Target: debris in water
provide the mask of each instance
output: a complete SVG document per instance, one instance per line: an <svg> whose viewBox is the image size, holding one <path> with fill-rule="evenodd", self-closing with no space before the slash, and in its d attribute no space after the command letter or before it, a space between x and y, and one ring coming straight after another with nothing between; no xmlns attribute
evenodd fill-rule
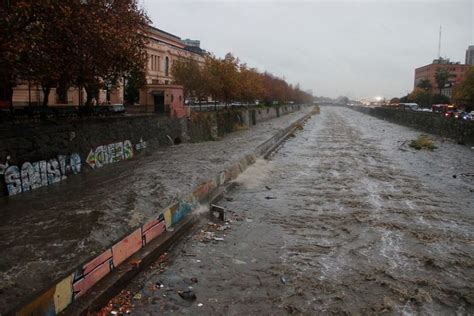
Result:
<svg viewBox="0 0 474 316"><path fill-rule="evenodd" d="M188 300L195 300L196 298L196 296L194 292L190 290L186 291L178 291L178 293L183 299Z"/></svg>
<svg viewBox="0 0 474 316"><path fill-rule="evenodd" d="M280 279L283 284L287 284L289 280L288 279L286 276L282 276L281 279Z"/></svg>
<svg viewBox="0 0 474 316"><path fill-rule="evenodd" d="M164 286L164 284L159 280L155 282L155 288L160 289L158 288L163 288Z"/></svg>
<svg viewBox="0 0 474 316"><path fill-rule="evenodd" d="M272 188L268 186L266 186L264 187L268 190L272 190Z"/></svg>
<svg viewBox="0 0 474 316"><path fill-rule="evenodd" d="M266 196L265 199L276 199L276 197Z"/></svg>
<svg viewBox="0 0 474 316"><path fill-rule="evenodd" d="M136 293L133 297L134 300L141 300L142 296L141 293Z"/></svg>
<svg viewBox="0 0 474 316"><path fill-rule="evenodd" d="M416 140L412 140L409 144L409 146L417 150L426 149L431 151L437 148L433 143L434 142L430 139L429 139L427 135L420 135Z"/></svg>
<svg viewBox="0 0 474 316"><path fill-rule="evenodd" d="M198 307L202 307L204 305L202 303L198 303Z"/></svg>
<svg viewBox="0 0 474 316"><path fill-rule="evenodd" d="M454 175L451 177L456 178L457 178L457 175Z"/></svg>
<svg viewBox="0 0 474 316"><path fill-rule="evenodd" d="M229 201L230 202L234 200L232 197L226 197L226 201Z"/></svg>
<svg viewBox="0 0 474 316"><path fill-rule="evenodd" d="M243 265L247 264L246 262L238 259L232 259L232 261L234 264Z"/></svg>
<svg viewBox="0 0 474 316"><path fill-rule="evenodd" d="M197 283L198 283L198 279L196 277L192 277L190 280L192 281L190 282Z"/></svg>

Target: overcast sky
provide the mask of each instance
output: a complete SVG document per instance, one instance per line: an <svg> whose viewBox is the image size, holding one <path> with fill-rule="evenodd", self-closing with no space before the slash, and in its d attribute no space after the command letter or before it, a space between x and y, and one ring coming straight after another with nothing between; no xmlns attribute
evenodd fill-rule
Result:
<svg viewBox="0 0 474 316"><path fill-rule="evenodd" d="M292 83L299 83L305 89L311 89L315 95L335 97L345 95L353 98L381 96L390 97L403 95L412 89L415 68L429 63L437 57L439 28L442 24L441 56L464 63L465 51L469 45L474 45L474 0L418 1L280 1L258 0L253 1L151 0L140 0L155 26L183 38L200 39L201 47L222 58L229 51L251 66L274 73Z"/></svg>

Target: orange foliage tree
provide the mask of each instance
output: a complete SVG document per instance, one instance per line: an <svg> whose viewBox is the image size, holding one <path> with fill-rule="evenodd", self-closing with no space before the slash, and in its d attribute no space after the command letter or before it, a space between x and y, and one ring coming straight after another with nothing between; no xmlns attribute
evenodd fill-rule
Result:
<svg viewBox="0 0 474 316"><path fill-rule="evenodd" d="M196 61L191 59L178 61L173 65L173 75L175 83L183 85L187 96L192 98L198 95L195 91L199 91L199 97L211 96L213 100L223 102L227 104L234 102L253 103L258 100L270 105L276 103L284 103L292 101L298 103L306 103L311 101L313 97L310 93L305 92L300 89L299 85L293 86L289 84L283 79L275 76L267 72L263 73L254 68L250 68L244 63L240 63L239 59L228 53L225 58L221 59L211 55L206 55L204 63L200 64Z"/></svg>

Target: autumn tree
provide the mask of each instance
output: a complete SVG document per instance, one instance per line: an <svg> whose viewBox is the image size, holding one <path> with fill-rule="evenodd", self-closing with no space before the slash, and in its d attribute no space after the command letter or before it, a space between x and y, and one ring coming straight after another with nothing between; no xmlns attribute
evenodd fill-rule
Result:
<svg viewBox="0 0 474 316"><path fill-rule="evenodd" d="M417 83L416 87L420 88L426 91L431 91L432 89L433 88L431 83L430 80L426 79L422 79Z"/></svg>
<svg viewBox="0 0 474 316"><path fill-rule="evenodd" d="M87 93L86 105L90 105L93 98L105 80L113 85L117 84L121 78L128 75L132 72L138 72L144 69L147 58L145 48L146 40L142 33L148 22L145 12L138 8L137 0L108 1L90 0L80 2L77 14L83 19L76 33L79 44L75 56L76 61L74 70L76 74L75 84L80 87L84 87Z"/></svg>
<svg viewBox="0 0 474 316"><path fill-rule="evenodd" d="M415 88L408 96L408 101L411 102L417 103L419 105L423 107L427 107L431 105L431 101L432 95L430 92L425 90L421 88Z"/></svg>
<svg viewBox="0 0 474 316"><path fill-rule="evenodd" d="M246 64L242 64L239 66L238 91L238 97L239 101L246 103L252 103L263 98L264 92L264 86L263 79L256 69L252 68L248 68Z"/></svg>
<svg viewBox="0 0 474 316"><path fill-rule="evenodd" d="M174 62L172 66L172 70L174 81L174 83L178 84L183 86L185 99L192 98L196 99L200 102L202 98L205 98L209 94L207 83L204 77L204 65L201 65L196 59L192 58L187 58L183 59L179 59Z"/></svg>
<svg viewBox="0 0 474 316"><path fill-rule="evenodd" d="M399 104L400 102L400 98L395 97L391 99L389 103L392 104Z"/></svg>
<svg viewBox="0 0 474 316"><path fill-rule="evenodd" d="M139 102L139 92L140 88L146 84L146 80L145 71L140 69L133 69L125 76L124 83L124 102L127 104L134 104Z"/></svg>
<svg viewBox="0 0 474 316"><path fill-rule="evenodd" d="M15 1L1 1L0 4L0 101L7 102L12 108L12 103L13 89L16 84L19 75L26 70L28 66L22 62L22 57L30 48L32 44L27 36L31 27L36 23L38 18L36 14L38 4L34 1L24 1L19 0Z"/></svg>
<svg viewBox="0 0 474 316"><path fill-rule="evenodd" d="M446 69L442 68L438 68L436 71L435 75L435 79L439 93L440 95L442 90L448 82L449 78L449 73Z"/></svg>
<svg viewBox="0 0 474 316"><path fill-rule="evenodd" d="M268 104L273 104L274 101L281 103L292 101L300 103L312 101L312 95L301 90L299 85L293 86L287 83L284 79L274 76L268 72L262 73L254 68L250 68L244 63L240 63L238 58L229 53L225 57L221 59L211 55L207 55L203 64L200 64L196 61L192 59L182 59L175 62L173 68L174 82L184 86L186 97L192 97L200 99L204 97L211 96L213 100L223 102L227 104L237 101L245 103L253 103L257 100L261 100Z"/></svg>
<svg viewBox="0 0 474 316"><path fill-rule="evenodd" d="M458 104L466 105L471 111L474 107L474 67L470 67L465 73L464 77L462 82L455 87L454 94L454 98Z"/></svg>
<svg viewBox="0 0 474 316"><path fill-rule="evenodd" d="M58 87L60 91L65 91L71 85L85 88L87 92L87 104L89 104L99 88L104 86L104 82L114 85L124 76L135 70L143 69L146 60L145 39L141 31L148 21L144 12L138 8L136 0L115 1L111 0L79 0L63 1L57 0L17 1L3 1L0 10L0 46L2 54L0 56L0 89L5 97L11 99L13 84L19 80L26 80L41 84L44 96L43 105L47 105L49 91L54 87Z"/></svg>

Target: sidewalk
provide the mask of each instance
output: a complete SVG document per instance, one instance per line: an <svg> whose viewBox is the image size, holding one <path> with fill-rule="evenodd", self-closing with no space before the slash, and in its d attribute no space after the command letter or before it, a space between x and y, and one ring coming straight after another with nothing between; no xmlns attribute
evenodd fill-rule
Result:
<svg viewBox="0 0 474 316"><path fill-rule="evenodd" d="M248 130L234 133L220 141L190 144L158 149L134 160L126 161L89 173L71 177L60 185L47 186L24 194L0 200L0 212L2 219L0 226L0 247L2 251L0 258L0 311L7 310L10 305L33 293L61 275L63 271L80 264L92 256L100 254L102 250L149 219L159 211L178 199L177 197L191 192L201 181L215 176L222 170L254 149L277 132L310 111L310 108L262 123Z"/></svg>

